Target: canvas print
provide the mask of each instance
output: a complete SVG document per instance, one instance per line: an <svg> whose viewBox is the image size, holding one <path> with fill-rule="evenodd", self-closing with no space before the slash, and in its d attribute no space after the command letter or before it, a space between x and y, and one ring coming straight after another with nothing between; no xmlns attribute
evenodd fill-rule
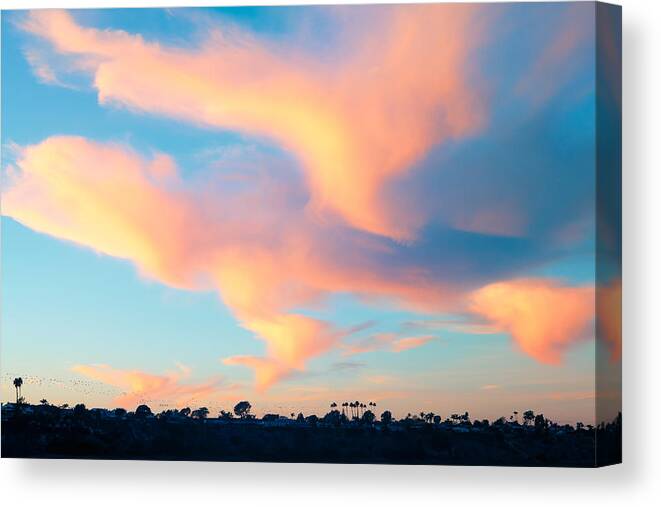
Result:
<svg viewBox="0 0 661 507"><path fill-rule="evenodd" d="M428 4L2 11L2 169L1 448L3 458L55 458L593 467L621 462L621 9L593 1L564 3Z"/></svg>

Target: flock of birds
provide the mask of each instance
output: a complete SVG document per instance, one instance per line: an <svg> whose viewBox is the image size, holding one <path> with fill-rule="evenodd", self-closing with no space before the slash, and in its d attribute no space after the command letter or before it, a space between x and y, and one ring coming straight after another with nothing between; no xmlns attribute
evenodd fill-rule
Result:
<svg viewBox="0 0 661 507"><path fill-rule="evenodd" d="M26 395L29 403L37 404L41 398L48 397L48 392L52 389L63 390L73 393L71 397L80 402L85 403L86 399L104 397L110 398L110 403L116 398L130 394L122 390L97 381L82 379L64 379L34 375L27 375L8 372L4 372L0 377L0 386L12 386L14 378L21 377L26 388ZM296 407L278 404L267 407L266 412L272 412L286 415L303 410L307 413L312 413L317 407L309 406L309 407L297 405ZM179 408L167 400L141 399L137 403L145 403L157 412L168 409ZM206 404L213 417L223 409L231 411L231 407ZM203 401L192 399L188 402L191 408L196 408ZM8 399L13 400L13 387L8 393L12 396Z"/></svg>
<svg viewBox="0 0 661 507"><path fill-rule="evenodd" d="M13 379L20 376L23 379L24 385L35 386L35 391L40 393L50 388L64 389L84 397L95 396L117 396L127 394L120 390L97 381L76 379L61 379L49 377L43 377L35 375L20 375L12 373L3 373L1 376L1 383L3 386L12 385Z"/></svg>

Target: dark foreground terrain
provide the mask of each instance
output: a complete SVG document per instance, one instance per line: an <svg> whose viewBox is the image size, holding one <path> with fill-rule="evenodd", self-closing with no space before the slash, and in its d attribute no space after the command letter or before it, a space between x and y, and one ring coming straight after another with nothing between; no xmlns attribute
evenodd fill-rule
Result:
<svg viewBox="0 0 661 507"><path fill-rule="evenodd" d="M507 423L491 424L470 423L461 425L427 424L415 420L394 422L387 425L377 422L367 425L359 421L331 424L322 422L294 421L284 425L256 419L172 419L129 415L122 417L103 417L88 411L81 414L61 410L44 408L30 412L18 411L2 419L2 457L191 460L352 463L592 467L621 461L621 420L595 429L576 429L570 426L528 426ZM599 455L594 451L598 441Z"/></svg>

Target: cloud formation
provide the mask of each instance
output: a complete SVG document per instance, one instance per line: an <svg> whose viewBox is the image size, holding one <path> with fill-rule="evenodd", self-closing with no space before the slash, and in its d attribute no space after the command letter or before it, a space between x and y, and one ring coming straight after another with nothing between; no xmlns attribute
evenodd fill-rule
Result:
<svg viewBox="0 0 661 507"><path fill-rule="evenodd" d="M503 332L511 334L518 346L526 353L541 362L551 364L558 364L569 346L577 341L593 335L593 328L595 303L593 286L573 287L561 286L556 282L546 279L519 279L490 284L476 291L472 296L471 310L487 319Z"/></svg>
<svg viewBox="0 0 661 507"><path fill-rule="evenodd" d="M64 11L31 11L20 26L51 47L58 57L71 59L70 68L90 74L101 103L182 120L197 126L227 129L274 142L296 158L296 165L280 170L278 161L265 163L257 175L244 166L229 176L210 171L188 179L172 158L163 153L140 154L124 144L100 142L80 137L56 136L20 149L3 190L3 213L37 231L132 262L143 276L186 290L215 290L243 326L265 342L265 355L225 357L224 364L254 368L257 387L264 389L306 367L306 362L341 346L353 331L310 315L332 294L350 294L367 303L430 314L468 314L466 323L448 323L449 328L481 333L509 332L524 352L541 361L557 363L570 344L578 340L588 319L589 289L566 286L555 280L516 279L531 266L539 266L557 254L545 234L576 219L579 210L590 209L588 172L578 173L576 164L591 163L580 156L591 144L582 137L562 138L561 158L555 158L547 140L566 128L565 120L541 115L532 124L522 123L489 139L470 142L488 124L486 96L471 66L490 29L479 9L471 6L432 6L380 7L367 25L363 16L344 22L343 33L351 42L332 63L311 53L256 38L231 26L216 25L195 48L164 45L123 31L86 28ZM420 346L432 339L426 330L406 336L384 335L370 345L398 351ZM423 190L407 193L406 178L418 179ZM434 207L404 205L422 196L434 202ZM574 51L560 44L560 57ZM499 97L508 113L512 104ZM560 325L548 313L553 307Z"/></svg>
<svg viewBox="0 0 661 507"><path fill-rule="evenodd" d="M607 284L597 286L596 295L597 335L597 336L606 346L610 352L612 361L620 361L622 353L622 283L621 278L616 277Z"/></svg>
<svg viewBox="0 0 661 507"><path fill-rule="evenodd" d="M199 124L271 138L296 155L304 170L310 190L309 210L314 213L339 215L354 228L403 240L413 239L420 219L394 210L381 193L385 184L406 171L434 144L472 134L484 123L484 106L468 79L470 56L486 30L473 7L458 4L451 6L414 6L381 8L378 15L371 17L368 31L363 23L346 21L344 29L358 39L340 65L324 66L318 57L290 48L284 54L282 49L232 28L218 27L210 32L198 49L184 49L146 41L140 36L114 30L101 30L80 26L67 11L31 11L21 27L49 43L58 54L74 57L80 66L92 74L101 104L118 104L132 109L174 117Z"/></svg>
<svg viewBox="0 0 661 507"><path fill-rule="evenodd" d="M210 380L204 383L190 384L182 382L190 375L190 370L180 365L177 371L167 373L163 375L156 375L137 370L127 370L115 369L107 365L99 364L92 365L74 365L72 371L86 377L120 389L122 393L114 399L115 403L127 409L134 409L138 405L144 403L162 402L179 407L187 406L199 400L207 400L219 391L219 380Z"/></svg>
<svg viewBox="0 0 661 507"><path fill-rule="evenodd" d="M411 349L420 347L435 339L435 335L407 336L401 337L396 333L380 333L356 342L343 344L344 354L348 356L381 350L386 350L397 353Z"/></svg>
<svg viewBox="0 0 661 507"><path fill-rule="evenodd" d="M393 266L381 258L384 248L342 229L321 227L286 207L292 204L287 199L277 199L278 187L268 187L275 199L260 205L254 196L265 190L261 185L240 195L223 193L212 180L198 185L184 183L174 162L163 153L145 157L120 144L95 142L77 137L52 137L39 144L18 149L17 165L10 171L3 195L3 213L36 231L94 249L100 253L132 261L143 275L172 286L192 290L216 290L244 326L266 342L266 359L232 358L227 363L254 366L263 388L294 370L303 370L306 360L333 349L352 329L338 329L331 324L290 310L314 303L334 292L351 292L370 298L391 299L415 308L440 308L451 300L451 291L440 282L429 280L423 267ZM352 258L337 255L338 250L351 244ZM344 240L338 244L328 241L338 235ZM279 201L285 208L274 206Z"/></svg>

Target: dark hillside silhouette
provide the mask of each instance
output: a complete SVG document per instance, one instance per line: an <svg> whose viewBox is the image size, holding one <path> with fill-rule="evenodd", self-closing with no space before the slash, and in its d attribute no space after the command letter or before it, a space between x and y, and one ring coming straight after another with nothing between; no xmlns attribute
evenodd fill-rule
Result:
<svg viewBox="0 0 661 507"><path fill-rule="evenodd" d="M2 406L2 457L137 459L297 462L546 466L595 467L595 446L599 445L599 465L621 462L621 415L614 421L594 427L578 423L574 426L558 424L529 410L523 413L523 424L519 424L517 411L508 419L502 417L493 422L486 420L471 420L469 414L451 414L444 420L439 414L423 412L397 420L385 409L378 420L372 410L377 404L356 402L333 403L325 416L265 414L260 420L251 414L251 404L247 401L238 402L232 412L223 410L212 418L207 407L170 409L154 414L148 405L142 404L131 413L121 408L111 410L98 408L88 409L82 403L73 408L52 406L43 400L40 404L8 403Z"/></svg>

